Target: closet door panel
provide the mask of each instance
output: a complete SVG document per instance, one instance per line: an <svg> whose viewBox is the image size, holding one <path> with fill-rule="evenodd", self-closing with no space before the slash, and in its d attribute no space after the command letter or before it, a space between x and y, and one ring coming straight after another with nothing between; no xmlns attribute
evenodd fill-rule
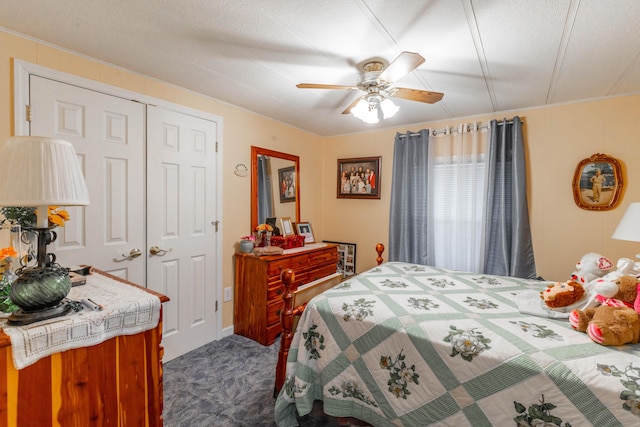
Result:
<svg viewBox="0 0 640 427"><path fill-rule="evenodd" d="M50 136L67 140L72 143L83 168L90 195L90 205L85 207L67 207L71 217L64 226L56 229L58 236L57 241L51 245L51 252L56 254L58 262L64 266L88 264L132 282L145 285L145 257L128 257L132 249L139 248L144 252L145 194L144 182L145 136L145 117L144 104L45 78L30 75L30 101L32 110L31 135Z"/></svg>

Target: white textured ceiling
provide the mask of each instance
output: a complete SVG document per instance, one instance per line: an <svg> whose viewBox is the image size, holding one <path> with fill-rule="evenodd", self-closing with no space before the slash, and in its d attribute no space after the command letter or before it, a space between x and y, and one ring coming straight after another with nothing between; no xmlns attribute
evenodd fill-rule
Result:
<svg viewBox="0 0 640 427"><path fill-rule="evenodd" d="M444 119L630 93L640 92L640 0L631 0L162 0L1 0L0 5L0 27L183 87L320 135L335 135ZM426 62L396 84L400 86L445 93L443 100L433 105L394 98L400 110L396 117L371 126L341 112L363 92L353 91L296 89L297 82L356 85L362 64L374 58L389 64L402 51L417 52L426 58Z"/></svg>

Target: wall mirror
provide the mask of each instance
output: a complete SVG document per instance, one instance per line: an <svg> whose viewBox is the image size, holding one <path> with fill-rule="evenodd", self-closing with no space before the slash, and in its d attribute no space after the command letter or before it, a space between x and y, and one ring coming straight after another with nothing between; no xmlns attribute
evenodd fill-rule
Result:
<svg viewBox="0 0 640 427"><path fill-rule="evenodd" d="M299 157L294 155L253 146L251 146L251 184L252 188L251 195L251 226L253 230L259 224L265 223L267 218L281 218L286 217L295 218L295 222L300 222Z"/></svg>
<svg viewBox="0 0 640 427"><path fill-rule="evenodd" d="M607 155L597 153L588 158L582 160L577 167L574 176L573 189L574 199L576 203L580 208L588 210L608 210L614 208L620 199L623 183L620 164L618 160Z"/></svg>

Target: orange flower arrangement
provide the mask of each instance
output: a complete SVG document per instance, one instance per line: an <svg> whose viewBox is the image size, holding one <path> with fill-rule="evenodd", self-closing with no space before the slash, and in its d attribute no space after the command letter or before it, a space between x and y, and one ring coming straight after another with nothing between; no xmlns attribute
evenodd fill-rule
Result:
<svg viewBox="0 0 640 427"><path fill-rule="evenodd" d="M70 216L66 210L61 209L57 206L48 206L48 220L50 225L54 225L64 227L64 223L70 219Z"/></svg>
<svg viewBox="0 0 640 427"><path fill-rule="evenodd" d="M17 256L17 253L13 247L8 247L6 248L0 249L0 261L4 260L8 257L12 257Z"/></svg>
<svg viewBox="0 0 640 427"><path fill-rule="evenodd" d="M13 247L8 247L0 249L0 274L4 273L10 266L14 259L18 255Z"/></svg>
<svg viewBox="0 0 640 427"><path fill-rule="evenodd" d="M273 231L273 227L271 225L262 223L264 224L260 224L256 227L256 231L263 232L271 232Z"/></svg>
<svg viewBox="0 0 640 427"><path fill-rule="evenodd" d="M17 222L24 229L34 228L36 226L37 214L37 209L34 207L2 207L0 211L5 218ZM49 227L53 227L58 226L63 227L65 222L69 220L70 216L67 211L57 206L48 206L48 223Z"/></svg>

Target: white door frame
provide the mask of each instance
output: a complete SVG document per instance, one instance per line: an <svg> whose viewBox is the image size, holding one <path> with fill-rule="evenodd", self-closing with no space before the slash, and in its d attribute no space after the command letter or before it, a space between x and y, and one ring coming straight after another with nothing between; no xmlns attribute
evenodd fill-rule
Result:
<svg viewBox="0 0 640 427"><path fill-rule="evenodd" d="M21 60L15 58L14 63L14 127L16 136L31 134L27 116L27 108L30 99L29 86L29 76L34 75L77 86L83 88L147 104L155 105L170 110L212 121L217 123L216 190L215 210L216 220L222 224L222 212L223 176L222 172L223 144L223 117L194 109L103 83ZM216 298L218 309L216 313L216 336L218 340L222 337L222 290L223 286L222 277L222 248L223 236L222 227L218 227L218 231L215 235L216 252L215 261Z"/></svg>

